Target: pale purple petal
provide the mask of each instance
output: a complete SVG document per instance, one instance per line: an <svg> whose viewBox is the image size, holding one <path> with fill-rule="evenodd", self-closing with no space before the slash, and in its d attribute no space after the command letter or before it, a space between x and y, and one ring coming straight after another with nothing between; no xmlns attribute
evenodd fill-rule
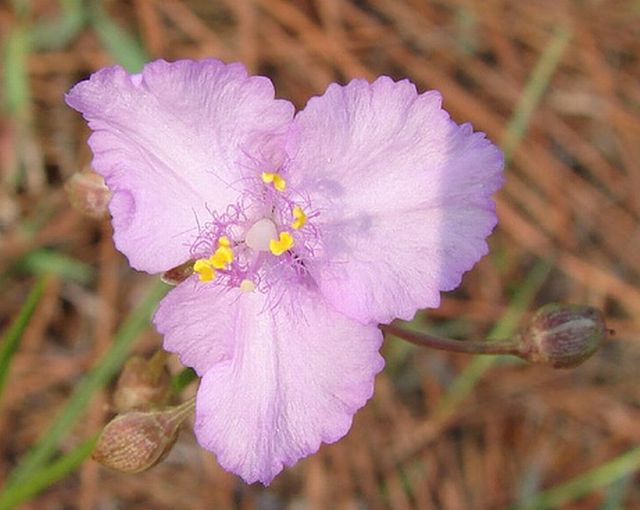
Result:
<svg viewBox="0 0 640 510"><path fill-rule="evenodd" d="M395 82L383 76L371 84L362 80L354 80L346 86L331 85L323 97L311 99L306 108L294 118L288 149L291 159L288 166L290 186L306 194L319 215L313 220L322 236L323 251L307 265L326 298L335 308L360 321L390 322L395 317L410 319L417 309L439 305L440 291L454 289L460 282L463 273L487 252L486 238L496 224L495 205L490 196L501 186L503 161L501 152L480 133L474 133L469 125L458 126L441 107L441 96L433 91L418 96L414 85L407 81Z"/></svg>
<svg viewBox="0 0 640 510"><path fill-rule="evenodd" d="M159 332L164 335L164 350L178 354L182 363L192 368L201 376L214 364L231 358L234 350L234 339L229 336L220 335L222 331L231 331L235 322L234 312L235 306L226 300L227 288L213 283L201 283L192 278L172 289L161 301L154 315L153 322Z"/></svg>
<svg viewBox="0 0 640 510"><path fill-rule="evenodd" d="M203 291L207 284L192 285L190 281L174 290L156 314L155 322L161 332L166 334L166 346L181 353L183 361L195 363L199 372L204 374L197 396L195 432L200 444L214 453L222 467L239 475L249 483L257 481L267 484L285 467L316 451L322 442L335 442L347 433L354 413L372 396L375 374L382 369L383 361L378 353L382 335L375 325L363 325L336 312L315 292L297 288L294 299L289 292L275 303L269 302L261 292L246 294L236 289ZM204 363L212 363L205 372ZM185 346L179 347L180 337Z"/></svg>
<svg viewBox="0 0 640 510"><path fill-rule="evenodd" d="M198 231L198 222L206 222L211 216L210 211L223 209L235 201L242 188L242 160L246 158L246 152L260 146L260 139L274 136L285 129L293 114L292 104L275 99L272 83L265 77L249 77L241 64L225 64L216 60L190 61L184 60L173 63L158 61L146 65L141 73L132 75L118 66L103 69L77 85L66 96L67 103L83 114L94 132L89 141L94 154L93 168L105 177L108 186L114 193L110 206L115 232L115 244L128 258L133 267L150 272L162 272L183 262L189 257L190 245Z"/></svg>

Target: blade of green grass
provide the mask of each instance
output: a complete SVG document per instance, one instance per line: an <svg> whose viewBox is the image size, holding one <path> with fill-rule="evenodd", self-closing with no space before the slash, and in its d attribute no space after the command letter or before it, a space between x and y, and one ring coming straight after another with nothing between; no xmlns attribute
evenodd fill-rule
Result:
<svg viewBox="0 0 640 510"><path fill-rule="evenodd" d="M623 510L624 506L624 498L634 477L632 472L623 476L620 479L613 482L607 490L602 504L599 510Z"/></svg>
<svg viewBox="0 0 640 510"><path fill-rule="evenodd" d="M114 58L114 59L130 72L137 72L141 70L144 64L148 59L147 55L139 43L127 32L118 24L110 18L104 10L101 1L93 1L90 13L90 22L104 47Z"/></svg>
<svg viewBox="0 0 640 510"><path fill-rule="evenodd" d="M29 40L26 28L19 23L10 31L5 43L3 55L4 65L4 109L11 114L15 115L24 113L29 103L29 81L27 75L27 55L29 52Z"/></svg>
<svg viewBox="0 0 640 510"><path fill-rule="evenodd" d="M182 371L172 378L171 385L172 392L177 395L181 393L188 385L200 378L192 368L184 368Z"/></svg>
<svg viewBox="0 0 640 510"><path fill-rule="evenodd" d="M22 25L17 24L10 32L5 43L3 59L4 61L4 108L10 113L15 115L19 114L23 114L29 103L29 90L26 63L28 51L28 42L27 31Z"/></svg>
<svg viewBox="0 0 640 510"><path fill-rule="evenodd" d="M44 22L38 23L31 32L31 42L33 48L50 50L55 49L61 49L71 42L74 37L78 35L85 25L87 20L87 15L85 11L85 0L61 0L62 13L60 17L56 19Z"/></svg>
<svg viewBox="0 0 640 510"><path fill-rule="evenodd" d="M556 28L552 38L543 52L529 78L518 103L507 125L505 134L500 142L505 155L505 161L509 160L525 135L531 119L563 56L572 35L567 27L561 25Z"/></svg>
<svg viewBox="0 0 640 510"><path fill-rule="evenodd" d="M431 419L431 423L446 423L472 391L486 372L498 362L514 362L514 358L507 356L489 356L477 355L457 377L452 382L434 410ZM550 264L540 259L530 271L514 296L508 308L500 320L491 331L489 336L495 338L508 338L516 332L523 314L530 308L532 302L544 283L551 269ZM433 437L430 428L427 437L402 447L395 455L394 466L417 454L424 446L423 440L428 441Z"/></svg>
<svg viewBox="0 0 640 510"><path fill-rule="evenodd" d="M0 510L10 509L26 501L68 475L80 466L92 453L100 433L96 433L93 437L80 444L76 448L30 474L28 484L19 485L0 501ZM172 378L172 392L177 395L187 386L198 379L197 374L191 368L186 368Z"/></svg>
<svg viewBox="0 0 640 510"><path fill-rule="evenodd" d="M40 249L29 253L22 257L16 266L16 269L36 274L42 274L51 273L66 281L73 281L83 284L88 284L93 280L94 274L93 268L89 265L79 261L62 253L48 249Z"/></svg>
<svg viewBox="0 0 640 510"><path fill-rule="evenodd" d="M107 384L124 362L139 334L149 326L149 317L159 301L166 292L167 286L158 282L153 285L145 298L137 308L132 312L116 334L113 344L101 360L84 378L78 385L65 406L46 432L24 456L18 466L10 475L4 489L0 494L0 509L10 508L6 502L12 500L14 491L28 490L22 486L31 484L31 476L50 460L57 448L60 440L71 430L73 426L84 413L93 394Z"/></svg>
<svg viewBox="0 0 640 510"><path fill-rule="evenodd" d="M3 48L2 63L4 67L4 80L3 84L4 92L3 103L0 108L8 113L8 121L14 134L12 138L13 143L10 154L6 183L10 187L24 185L38 188L43 186L44 180L44 163L41 149L36 140L32 111L33 107L27 65L30 48L31 28L28 23L30 3L26 2L15 2L16 21L10 29Z"/></svg>
<svg viewBox="0 0 640 510"><path fill-rule="evenodd" d="M478 24L477 15L474 9L466 5L462 5L455 9L456 38L456 42L463 52L470 54L475 54L478 50Z"/></svg>
<svg viewBox="0 0 640 510"><path fill-rule="evenodd" d="M509 159L524 137L531 117L550 81L556 68L560 61L571 35L565 27L558 27L547 47L539 59L527 82L522 95L507 126L503 144L505 155L505 162ZM433 421L445 421L469 395L486 372L498 361L502 361L508 357L476 356L461 374L452 383L434 411ZM491 338L507 338L515 333L521 317L528 308L551 270L551 266L548 262L540 260L530 272L525 281L514 297L506 313L490 333ZM405 458L414 454L422 445L418 442L399 454L399 458Z"/></svg>
<svg viewBox="0 0 640 510"><path fill-rule="evenodd" d="M4 495L0 504L0 510L6 510L11 509L24 502L48 487L52 485L77 469L86 458L90 455L94 448L98 438L98 433L93 436L79 445L69 453L55 460L48 465L30 474L28 483L18 485L11 491Z"/></svg>
<svg viewBox="0 0 640 510"><path fill-rule="evenodd" d="M0 341L0 398L1 400L8 373L10 364L13 355L17 349L23 334L42 296L46 283L47 275L42 275L36 282L32 288L18 315Z"/></svg>
<svg viewBox="0 0 640 510"><path fill-rule="evenodd" d="M505 313L489 334L488 338L509 338L516 333L523 315L530 307L532 302L549 275L551 268L550 264L540 259L534 266L518 289ZM460 373L449 387L433 413L437 416L443 416L451 414L470 394L483 376L492 366L501 361L514 359L506 356L475 356L471 363Z"/></svg>
<svg viewBox="0 0 640 510"><path fill-rule="evenodd" d="M512 507L512 510L540 510L560 507L564 504L589 494L596 490L609 485L640 470L640 447L636 447L623 454L593 469L566 482L536 494L523 504Z"/></svg>
<svg viewBox="0 0 640 510"><path fill-rule="evenodd" d="M502 148L505 154L505 162L509 159L524 137L531 118L541 99L562 57L572 34L563 26L559 26L539 59L526 84L522 95L507 125L506 132L502 142ZM529 274L523 285L518 291L505 315L490 333L489 338L507 338L514 334L521 318L546 278L551 268L547 262L539 261ZM492 356L476 356L469 366L457 378L451 386L436 410L437 414L448 414L460 404L468 396L482 376L499 360L505 358Z"/></svg>

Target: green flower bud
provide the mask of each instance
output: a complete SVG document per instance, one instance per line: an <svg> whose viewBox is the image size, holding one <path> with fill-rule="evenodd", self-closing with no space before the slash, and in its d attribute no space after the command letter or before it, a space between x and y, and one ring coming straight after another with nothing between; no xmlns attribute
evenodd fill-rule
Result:
<svg viewBox="0 0 640 510"><path fill-rule="evenodd" d="M159 411L143 412L134 411L117 416L104 427L91 457L101 464L112 469L126 473L138 473L149 469L164 459L171 450L177 439L181 424L194 408L194 399L179 406Z"/></svg>
<svg viewBox="0 0 640 510"><path fill-rule="evenodd" d="M597 309L587 306L550 303L542 307L536 312L520 335L519 356L528 361L538 363L544 363L556 368L571 368L579 365L595 353L608 333L602 313Z"/></svg>
<svg viewBox="0 0 640 510"><path fill-rule="evenodd" d="M137 356L130 358L125 364L117 383L113 398L115 409L121 413L133 410L149 410L163 407L168 403L171 389L171 379L165 365L167 353L159 350L150 360Z"/></svg>

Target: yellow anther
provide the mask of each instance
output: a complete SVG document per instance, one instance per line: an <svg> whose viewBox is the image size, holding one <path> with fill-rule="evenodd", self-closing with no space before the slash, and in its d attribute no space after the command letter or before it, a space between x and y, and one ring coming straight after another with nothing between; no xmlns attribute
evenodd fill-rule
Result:
<svg viewBox="0 0 640 510"><path fill-rule="evenodd" d="M209 259L199 259L195 261L193 268L194 270L199 276L199 280L203 282L207 282L212 280L216 277L216 272L214 268L213 268Z"/></svg>
<svg viewBox="0 0 640 510"><path fill-rule="evenodd" d="M270 250L274 255L279 256L288 250L293 247L294 243L293 236L288 232L284 231L279 234L279 239L277 240L274 239L270 240Z"/></svg>
<svg viewBox="0 0 640 510"><path fill-rule="evenodd" d="M306 223L307 217L303 210L299 206L295 206L292 212L294 217L294 221L292 222L291 227L296 230L302 228Z"/></svg>
<svg viewBox="0 0 640 510"><path fill-rule="evenodd" d="M229 248L224 246L220 246L212 256L212 263L214 260L218 263L225 265L231 264L234 260L234 256L233 251Z"/></svg>
<svg viewBox="0 0 640 510"><path fill-rule="evenodd" d="M218 247L212 256L208 259L211 265L216 269L226 269L227 266L232 263L234 259L234 255L232 250L230 247L230 243L229 239L225 236L221 236L218 240Z"/></svg>
<svg viewBox="0 0 640 510"><path fill-rule="evenodd" d="M223 253L221 253L218 249L208 260L212 267L216 269L224 269L227 265L227 260Z"/></svg>
<svg viewBox="0 0 640 510"><path fill-rule="evenodd" d="M274 186L277 191L282 192L285 190L286 186L286 182L280 175L276 174L274 177Z"/></svg>
<svg viewBox="0 0 640 510"><path fill-rule="evenodd" d="M198 273L200 281L206 282L215 279L217 269L227 269L234 259L234 255L232 250L230 247L230 241L226 236L222 236L217 241L218 247L214 253L209 258L196 260L193 266L194 272Z"/></svg>
<svg viewBox="0 0 640 510"><path fill-rule="evenodd" d="M286 181L278 173L268 172L262 172L261 176L264 183L268 184L273 183L274 188L278 191L283 192L286 188Z"/></svg>

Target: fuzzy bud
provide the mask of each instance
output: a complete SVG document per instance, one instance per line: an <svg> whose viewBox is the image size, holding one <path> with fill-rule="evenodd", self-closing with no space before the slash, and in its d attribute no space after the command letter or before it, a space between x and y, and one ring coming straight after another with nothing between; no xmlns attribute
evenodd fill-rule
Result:
<svg viewBox="0 0 640 510"><path fill-rule="evenodd" d="M72 206L81 213L86 216L96 219L101 219L107 214L107 207L112 195L101 176L91 170L84 170L76 173L65 182L65 190Z"/></svg>
<svg viewBox="0 0 640 510"><path fill-rule="evenodd" d="M587 306L550 303L542 307L536 312L520 335L520 346L518 355L527 361L547 364L555 368L571 368L579 365L595 353L605 338L608 331L601 312L595 308Z"/></svg>
<svg viewBox="0 0 640 510"><path fill-rule="evenodd" d="M151 359L147 360L138 356L131 357L125 364L117 383L113 398L115 409L121 413L133 410L148 410L160 408L166 405L169 399L171 388L171 379L165 365L167 354L163 351L158 351Z"/></svg>
<svg viewBox="0 0 640 510"><path fill-rule="evenodd" d="M107 467L125 473L137 473L148 470L165 458L172 448L178 436L180 425L193 409L194 405L193 400L176 407L172 407L161 411L141 412L135 411L119 415L106 425L101 434L92 455L94 460Z"/></svg>

